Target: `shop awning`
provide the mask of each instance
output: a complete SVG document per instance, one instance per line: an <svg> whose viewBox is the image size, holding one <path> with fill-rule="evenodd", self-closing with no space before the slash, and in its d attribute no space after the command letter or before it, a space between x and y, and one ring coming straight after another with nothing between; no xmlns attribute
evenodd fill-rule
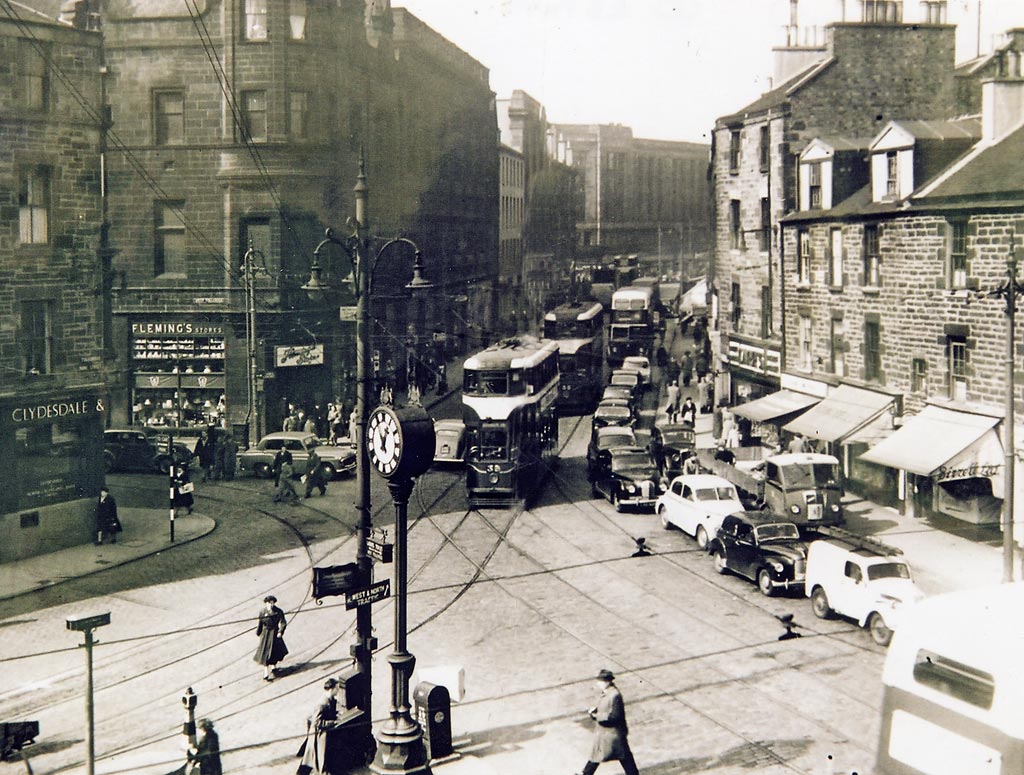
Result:
<svg viewBox="0 0 1024 775"><path fill-rule="evenodd" d="M830 442L841 441L873 420L889 408L893 401L893 397L885 394L841 384L818 404L784 426L784 430L804 436L809 439Z"/></svg>
<svg viewBox="0 0 1024 775"><path fill-rule="evenodd" d="M821 398L783 389L758 399L731 408L733 414L758 422L767 422L788 415L803 411L818 403Z"/></svg>
<svg viewBox="0 0 1024 775"><path fill-rule="evenodd" d="M918 414L907 419L901 429L860 456L862 460L887 466L924 476L930 476L939 469L956 458L964 461L964 466L953 466L958 469L962 467L969 468L971 464L964 459L964 453L981 441L989 441L987 434L999 422L998 418L947 409L929 404ZM997 449L995 460L996 465L1000 462Z"/></svg>

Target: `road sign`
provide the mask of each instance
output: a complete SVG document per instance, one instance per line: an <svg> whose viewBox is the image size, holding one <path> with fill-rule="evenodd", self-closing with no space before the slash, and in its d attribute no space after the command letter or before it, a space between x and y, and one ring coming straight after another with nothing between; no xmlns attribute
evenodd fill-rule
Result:
<svg viewBox="0 0 1024 775"><path fill-rule="evenodd" d="M342 565L313 568L313 598L318 599L329 596L340 596L352 590L358 580L358 566L354 563L349 563Z"/></svg>
<svg viewBox="0 0 1024 775"><path fill-rule="evenodd" d="M339 309L339 320L351 322L357 321L357 306L341 306Z"/></svg>
<svg viewBox="0 0 1024 775"><path fill-rule="evenodd" d="M390 580L385 580L364 588L354 590L346 594L346 609L350 610L363 605L371 604L380 600L390 597Z"/></svg>
<svg viewBox="0 0 1024 775"><path fill-rule="evenodd" d="M367 543L367 552L368 556L377 561L383 563L390 563L393 559L393 544L368 538Z"/></svg>

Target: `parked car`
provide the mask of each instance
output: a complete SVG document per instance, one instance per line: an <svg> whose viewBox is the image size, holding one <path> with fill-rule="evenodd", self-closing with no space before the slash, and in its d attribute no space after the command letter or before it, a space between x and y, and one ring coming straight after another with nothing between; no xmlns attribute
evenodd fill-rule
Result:
<svg viewBox="0 0 1024 775"><path fill-rule="evenodd" d="M608 466L598 466L592 479L592 490L595 496L602 495L610 501L618 512L627 507L642 508L653 508L660 493L657 470L645 449L634 446L609 450Z"/></svg>
<svg viewBox="0 0 1024 775"><path fill-rule="evenodd" d="M651 453L663 477L669 479L682 473L683 462L694 452L696 438L694 427L688 423L677 424L669 423L656 424L651 430Z"/></svg>
<svg viewBox="0 0 1024 775"><path fill-rule="evenodd" d="M744 510L735 487L729 481L714 475L696 474L676 477L658 500L655 509L660 518L663 527L675 526L694 538L701 549L707 549L712 537L716 536L725 518L730 514Z"/></svg>
<svg viewBox="0 0 1024 775"><path fill-rule="evenodd" d="M434 463L463 463L465 458L465 425L462 420L454 419L442 419L434 421L435 439L435 446Z"/></svg>
<svg viewBox="0 0 1024 775"><path fill-rule="evenodd" d="M123 471L138 471L168 473L173 459L168 449L169 436L149 428L111 428L104 431L104 463L106 472ZM194 454L186 444L174 441L174 462L190 466Z"/></svg>
<svg viewBox="0 0 1024 775"><path fill-rule="evenodd" d="M609 385L627 387L631 390L632 396L634 401L639 402L643 392L643 382L638 371L623 369L617 369L612 371L609 378Z"/></svg>
<svg viewBox="0 0 1024 775"><path fill-rule="evenodd" d="M638 446L636 436L632 426L612 426L593 428L586 455L588 478L592 479L598 469L608 467L610 459L610 450L618 448Z"/></svg>
<svg viewBox="0 0 1024 775"><path fill-rule="evenodd" d="M651 385L651 366L650 359L646 356L628 356L623 359L621 368L625 370L634 370L638 372L645 386Z"/></svg>
<svg viewBox="0 0 1024 775"><path fill-rule="evenodd" d="M635 421L635 416L631 403L625 400L617 399L611 399L599 402L592 419L592 429L608 426L631 426Z"/></svg>
<svg viewBox="0 0 1024 775"><path fill-rule="evenodd" d="M812 542L808 550L805 592L810 597L814 614L820 618L828 618L833 612L857 621L858 625L868 629L873 640L880 645L887 647L907 607L924 597L912 579L909 566L900 557L900 551L873 539L851 535L843 538L832 537Z"/></svg>
<svg viewBox="0 0 1024 775"><path fill-rule="evenodd" d="M730 571L755 582L763 595L771 596L779 589L802 588L805 580L807 544L802 541L797 526L770 512L756 511L743 511L726 516L708 550L713 554L716 571L723 574Z"/></svg>
<svg viewBox="0 0 1024 775"><path fill-rule="evenodd" d="M261 478L270 478L273 474L273 462L278 450L285 448L291 452L295 475L305 475L309 451L315 448L321 460L325 477L330 480L341 473L356 469L356 453L353 445L349 444L333 445L322 442L315 434L297 431L293 432L274 432L263 437L257 445L238 454L238 469L240 473L250 473Z"/></svg>

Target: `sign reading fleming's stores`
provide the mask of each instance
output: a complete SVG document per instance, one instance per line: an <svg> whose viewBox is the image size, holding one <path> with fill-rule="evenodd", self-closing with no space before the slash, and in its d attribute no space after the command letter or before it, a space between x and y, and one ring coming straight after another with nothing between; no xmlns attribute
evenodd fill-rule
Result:
<svg viewBox="0 0 1024 775"><path fill-rule="evenodd" d="M94 397L61 401L53 401L41 404L14 406L10 411L10 417L14 424L21 425L36 422L43 422L74 417L103 414L105 410L103 399Z"/></svg>
<svg viewBox="0 0 1024 775"><path fill-rule="evenodd" d="M132 322L131 327L131 334L136 337L166 337L189 336L222 336L224 332L224 327L222 323L212 323L201 321L183 321L181 322Z"/></svg>

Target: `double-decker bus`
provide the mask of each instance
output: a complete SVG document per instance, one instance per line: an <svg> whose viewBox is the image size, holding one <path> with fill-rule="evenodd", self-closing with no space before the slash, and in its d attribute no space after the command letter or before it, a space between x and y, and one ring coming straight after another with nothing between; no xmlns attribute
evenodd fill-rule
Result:
<svg viewBox="0 0 1024 775"><path fill-rule="evenodd" d="M612 296L616 290L630 285L637 278L638 270L638 256L633 254L627 255L615 255L601 264L591 269L590 276L591 295L606 308L610 307Z"/></svg>
<svg viewBox="0 0 1024 775"><path fill-rule="evenodd" d="M653 310L654 292L650 286L630 286L616 291L612 296L611 317L608 339L608 363L613 366L619 366L625 357L639 355L651 357L656 330Z"/></svg>
<svg viewBox="0 0 1024 775"><path fill-rule="evenodd" d="M588 412L596 405L603 389L604 340L603 331L603 306L596 301L564 303L546 314L544 321L544 338L557 341L559 352L559 369L560 391L557 404L561 413Z"/></svg>
<svg viewBox="0 0 1024 775"><path fill-rule="evenodd" d="M466 448L467 492L470 506L514 505L528 498L547 474L557 453L558 439L558 423L555 404L559 391L558 346L554 341L524 337L500 342L468 358L464 364L463 389L463 417L467 434Z"/></svg>

